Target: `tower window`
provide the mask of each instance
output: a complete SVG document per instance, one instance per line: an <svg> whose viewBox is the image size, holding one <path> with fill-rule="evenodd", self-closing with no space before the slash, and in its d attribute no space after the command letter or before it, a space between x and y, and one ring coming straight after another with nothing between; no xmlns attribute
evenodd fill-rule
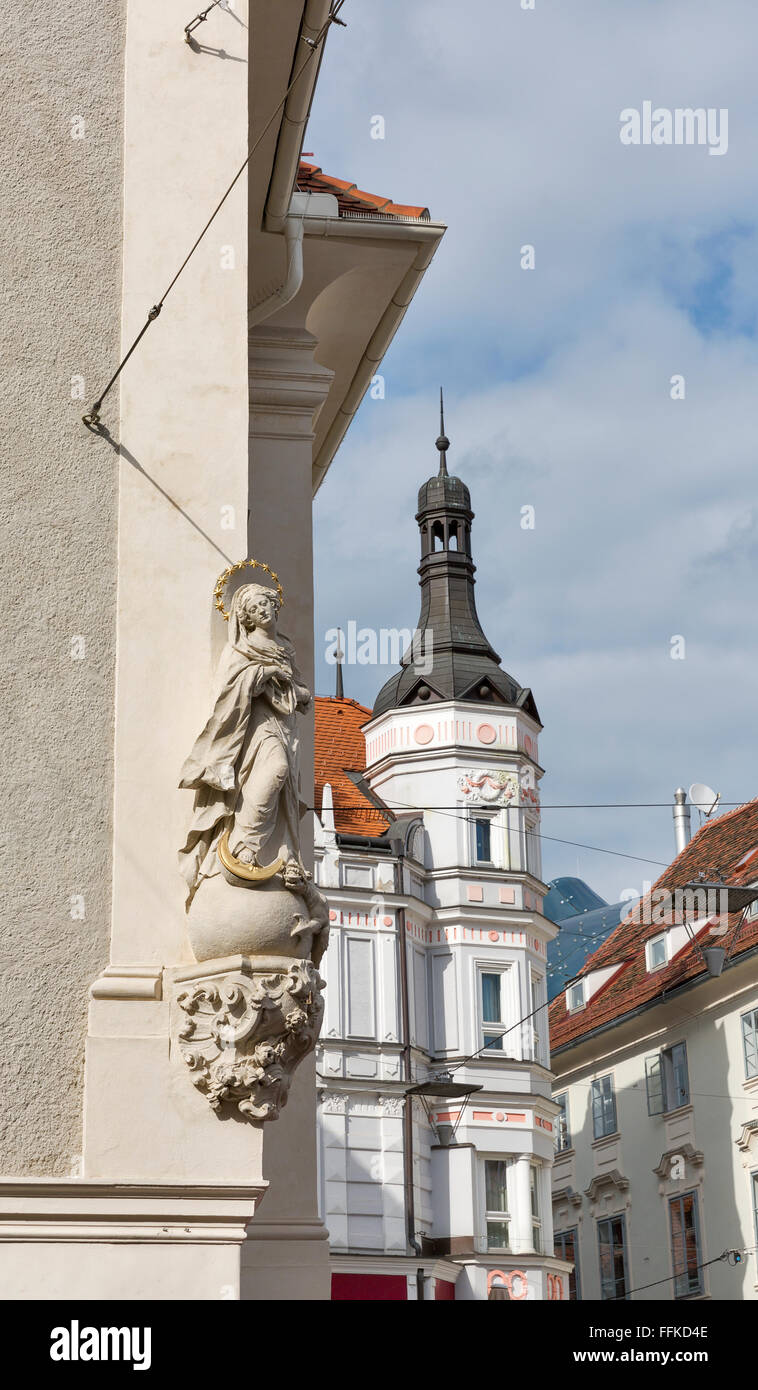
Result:
<svg viewBox="0 0 758 1390"><path fill-rule="evenodd" d="M493 1053L502 1053L504 1049L504 1035L511 1031L506 1021L507 994L508 986L506 971L494 969L485 969L479 971L479 997L482 1050Z"/></svg>
<svg viewBox="0 0 758 1390"><path fill-rule="evenodd" d="M440 521L435 521L432 526L432 550L436 551L444 548L444 536L443 523Z"/></svg>
<svg viewBox="0 0 758 1390"><path fill-rule="evenodd" d="M477 817L474 822L475 830L475 850L477 862L492 863L491 844L491 819L487 817Z"/></svg>
<svg viewBox="0 0 758 1390"><path fill-rule="evenodd" d="M457 551L459 548L459 540L458 523L451 523L449 527L448 549Z"/></svg>
<svg viewBox="0 0 758 1390"><path fill-rule="evenodd" d="M513 1163L512 1158L484 1160L485 1186L485 1206L486 1242L488 1250L509 1250L509 1178Z"/></svg>

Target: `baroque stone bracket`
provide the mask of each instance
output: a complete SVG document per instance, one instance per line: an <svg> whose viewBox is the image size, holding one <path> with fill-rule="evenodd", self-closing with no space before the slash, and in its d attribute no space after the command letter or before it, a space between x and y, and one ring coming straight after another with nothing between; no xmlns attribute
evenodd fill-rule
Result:
<svg viewBox="0 0 758 1390"><path fill-rule="evenodd" d="M672 1164L678 1159L682 1159L693 1168L702 1168L704 1161L704 1152L695 1149L691 1142L687 1141L680 1145L672 1147L662 1154L659 1162L652 1171L664 1182L671 1177Z"/></svg>
<svg viewBox="0 0 758 1390"><path fill-rule="evenodd" d="M598 1213L602 1202L613 1203L608 1211L620 1210L623 1206L630 1207L630 1200L628 1194L630 1186L629 1179L615 1168L594 1176L589 1185L585 1190L585 1194L589 1201L593 1219Z"/></svg>
<svg viewBox="0 0 758 1390"><path fill-rule="evenodd" d="M257 1121L276 1119L287 1100L292 1074L300 1061L314 1048L323 1017L323 981L312 961L300 959L232 957L181 970L175 973L172 1045L177 1047L196 1087L216 1111L225 1103L233 1103L244 1118Z"/></svg>
<svg viewBox="0 0 758 1390"><path fill-rule="evenodd" d="M552 1193L552 1202L554 1206L566 1204L576 1208L581 1207L582 1203L582 1195L578 1192L569 1184L555 1188Z"/></svg>
<svg viewBox="0 0 758 1390"><path fill-rule="evenodd" d="M754 1145L758 1153L758 1118L752 1118L742 1123L740 1134L735 1142L743 1153L750 1155Z"/></svg>

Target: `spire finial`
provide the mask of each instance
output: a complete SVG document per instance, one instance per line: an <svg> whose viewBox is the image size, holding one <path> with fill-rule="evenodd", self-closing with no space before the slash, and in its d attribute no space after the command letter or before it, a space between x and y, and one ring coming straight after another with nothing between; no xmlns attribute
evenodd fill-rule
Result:
<svg viewBox="0 0 758 1390"><path fill-rule="evenodd" d="M440 386L440 434L436 441L436 446L440 453L440 464L439 477L447 476L447 470L446 451L450 446L450 442L445 434L444 421L444 411L443 388Z"/></svg>
<svg viewBox="0 0 758 1390"><path fill-rule="evenodd" d="M342 632L338 629L338 645L335 653L336 669L336 683L335 696L339 699L344 698L343 679L343 673L342 669L344 657L344 653L341 647L341 642Z"/></svg>

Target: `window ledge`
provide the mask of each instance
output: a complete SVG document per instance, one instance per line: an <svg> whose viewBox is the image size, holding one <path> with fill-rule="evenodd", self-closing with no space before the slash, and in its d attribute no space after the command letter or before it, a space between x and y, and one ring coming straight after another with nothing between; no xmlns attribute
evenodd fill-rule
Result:
<svg viewBox="0 0 758 1390"><path fill-rule="evenodd" d="M618 1129L610 1134L594 1139L591 1143L591 1149L597 1149L610 1144L621 1139L621 1135Z"/></svg>
<svg viewBox="0 0 758 1390"><path fill-rule="evenodd" d="M742 1083L743 1089L748 1095L758 1091L758 1075L748 1078Z"/></svg>
<svg viewBox="0 0 758 1390"><path fill-rule="evenodd" d="M694 1114L694 1104L689 1100L687 1103L662 1112L660 1116L651 1116L651 1118L661 1118L668 1120L682 1118Z"/></svg>

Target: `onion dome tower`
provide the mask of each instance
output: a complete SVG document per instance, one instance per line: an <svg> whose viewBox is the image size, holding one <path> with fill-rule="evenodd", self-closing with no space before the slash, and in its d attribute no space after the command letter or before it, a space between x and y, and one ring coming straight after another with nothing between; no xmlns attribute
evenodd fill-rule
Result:
<svg viewBox="0 0 758 1390"><path fill-rule="evenodd" d="M504 705L522 708L540 722L531 690L522 687L500 667L500 658L485 636L477 615L474 594L474 565L471 552L471 524L474 517L468 488L459 478L448 474L447 455L451 443L445 434L443 397L440 391L440 434L435 443L440 455L439 472L420 487L416 517L421 537L421 562L420 567L421 609L414 641L402 658L401 670L384 684L373 707L373 718L392 708L454 700L486 705Z"/></svg>

